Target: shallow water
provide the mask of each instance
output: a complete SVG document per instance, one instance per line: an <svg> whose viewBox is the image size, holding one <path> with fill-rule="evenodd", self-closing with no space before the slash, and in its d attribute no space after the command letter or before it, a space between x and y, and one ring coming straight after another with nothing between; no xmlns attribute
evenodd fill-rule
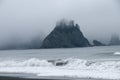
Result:
<svg viewBox="0 0 120 80"><path fill-rule="evenodd" d="M97 60L101 59L101 60L105 59L110 60L120 60L120 55L116 55L113 53L118 52L120 52L120 46L105 46L101 47L94 47L80 48L76 48L60 49L37 49L33 50L35 49L31 50L8 50L0 51L0 61L5 60L23 60L32 58L45 59L58 59L73 58L77 58L91 60Z"/></svg>

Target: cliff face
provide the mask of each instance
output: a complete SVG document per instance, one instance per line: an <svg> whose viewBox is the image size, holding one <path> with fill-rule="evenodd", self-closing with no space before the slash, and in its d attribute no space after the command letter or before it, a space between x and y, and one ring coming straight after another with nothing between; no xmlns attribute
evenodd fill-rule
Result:
<svg viewBox="0 0 120 80"><path fill-rule="evenodd" d="M66 22L62 20L62 21L59 22L54 29L43 41L41 48L65 48L80 47L86 47L90 46L90 45L89 41L85 38L83 34L80 30L78 24L75 25L73 21L67 22Z"/></svg>

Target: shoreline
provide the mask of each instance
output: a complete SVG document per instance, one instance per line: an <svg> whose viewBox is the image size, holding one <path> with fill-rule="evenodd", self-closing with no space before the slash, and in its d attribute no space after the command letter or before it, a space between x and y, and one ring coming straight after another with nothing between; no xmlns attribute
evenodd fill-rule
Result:
<svg viewBox="0 0 120 80"><path fill-rule="evenodd" d="M105 79L97 78L99 79L95 78L86 78L88 77L84 78L77 78L73 77L61 76L36 76L35 74L25 73L0 73L0 80L120 80L118 79Z"/></svg>
<svg viewBox="0 0 120 80"><path fill-rule="evenodd" d="M116 79L95 79L89 78L91 79L87 78L83 78L75 79L74 78L70 79L58 79L60 78L56 79L52 78L54 79L50 78L51 79L45 78L27 78L15 77L4 76L0 76L0 80L118 80Z"/></svg>
<svg viewBox="0 0 120 80"><path fill-rule="evenodd" d="M117 79L102 79L88 78L77 78L63 77L55 77L51 76L53 77L49 76L47 77L41 76L33 76L29 77L25 76L27 77L23 76L13 76L3 75L1 76L0 74L0 80L119 80Z"/></svg>
<svg viewBox="0 0 120 80"><path fill-rule="evenodd" d="M42 79L34 78L27 78L15 77L4 76L0 76L0 80L62 80L60 79L44 79L40 78Z"/></svg>

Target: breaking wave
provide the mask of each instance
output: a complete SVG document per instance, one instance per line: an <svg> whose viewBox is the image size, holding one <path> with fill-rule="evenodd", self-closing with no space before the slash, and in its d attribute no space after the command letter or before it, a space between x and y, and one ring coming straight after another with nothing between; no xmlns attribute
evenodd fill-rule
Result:
<svg viewBox="0 0 120 80"><path fill-rule="evenodd" d="M32 67L35 66L33 67L37 66L35 67L40 66L50 66L52 64L50 63L46 60L40 60L36 58L31 58L31 59L23 61L12 61L14 60L10 61L4 61L0 62L0 67Z"/></svg>
<svg viewBox="0 0 120 80"><path fill-rule="evenodd" d="M120 52L115 52L114 55L120 55Z"/></svg>
<svg viewBox="0 0 120 80"><path fill-rule="evenodd" d="M23 61L13 61L15 60L9 61L0 61L0 72L10 72L27 73L33 73L37 75L38 76L63 76L79 78L95 78L112 79L120 79L120 61L91 61L79 59L75 59L71 58L65 59L49 60L42 60L35 58L31 58L31 59Z"/></svg>

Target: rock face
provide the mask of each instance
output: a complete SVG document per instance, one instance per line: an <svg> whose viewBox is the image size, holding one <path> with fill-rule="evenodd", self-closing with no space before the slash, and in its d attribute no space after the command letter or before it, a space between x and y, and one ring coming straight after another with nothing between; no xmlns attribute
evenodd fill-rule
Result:
<svg viewBox="0 0 120 80"><path fill-rule="evenodd" d="M120 45L120 42L119 35L115 34L113 35L112 35L109 45Z"/></svg>
<svg viewBox="0 0 120 80"><path fill-rule="evenodd" d="M101 41L94 40L93 41L94 46L104 46L106 45L100 42Z"/></svg>
<svg viewBox="0 0 120 80"><path fill-rule="evenodd" d="M62 20L58 23L57 23L56 27L54 29L43 41L41 48L65 48L80 47L86 47L90 46L90 45L89 41L85 38L82 32L80 31L79 26L78 24L74 24L74 21L68 21Z"/></svg>

